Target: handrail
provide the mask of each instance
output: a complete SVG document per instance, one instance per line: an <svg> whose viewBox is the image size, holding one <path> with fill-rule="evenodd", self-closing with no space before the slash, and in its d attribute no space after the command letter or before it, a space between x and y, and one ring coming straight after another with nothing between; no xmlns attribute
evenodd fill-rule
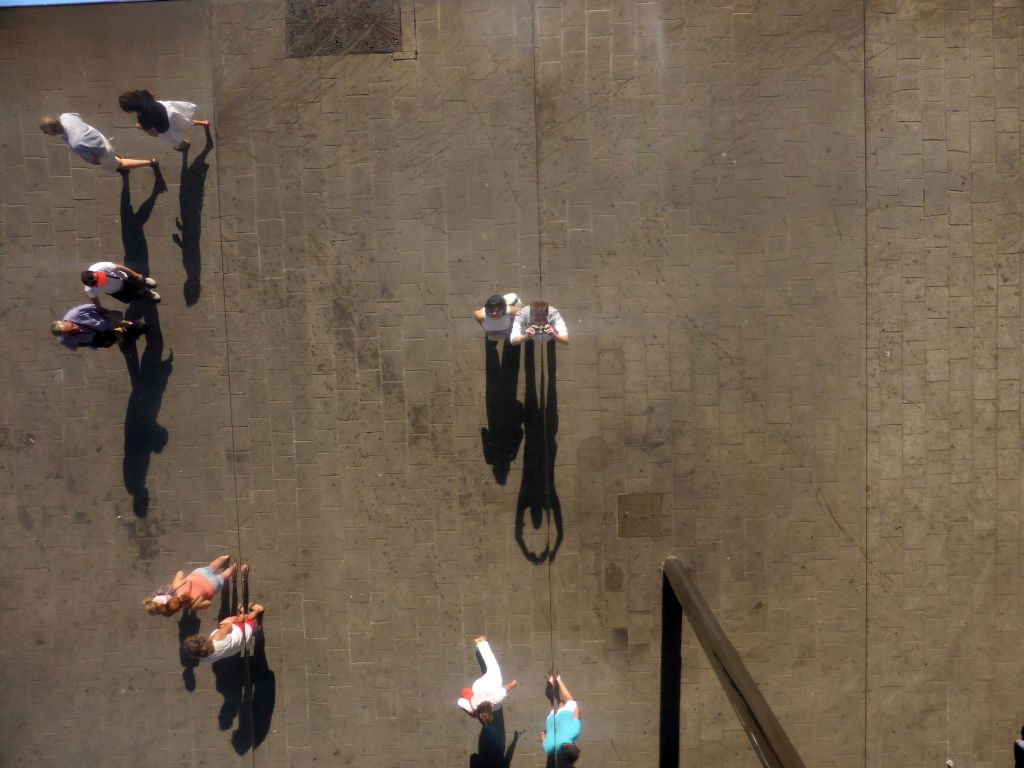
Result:
<svg viewBox="0 0 1024 768"><path fill-rule="evenodd" d="M806 768L804 764L740 657L702 597L691 576L676 557L670 557L663 562L663 608L660 764L662 768L679 768L679 739L682 619L687 618L764 768Z"/></svg>

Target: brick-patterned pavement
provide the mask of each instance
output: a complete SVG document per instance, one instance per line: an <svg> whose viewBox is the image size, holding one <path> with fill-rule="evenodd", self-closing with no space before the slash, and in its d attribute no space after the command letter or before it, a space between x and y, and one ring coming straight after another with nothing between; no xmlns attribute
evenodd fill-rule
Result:
<svg viewBox="0 0 1024 768"><path fill-rule="evenodd" d="M504 708L504 738L517 766L541 765L542 675L556 664L584 706L581 765L653 766L657 759L661 559L682 556L809 766L996 764L1024 715L1013 696L1021 585L1019 402L1021 8L1018 3L753 3L404 0L401 54L287 59L283 1L194 1L0 12L0 189L4 261L0 431L5 686L0 764L493 766L496 748L453 704L475 673L471 638L486 632L507 675L522 682ZM203 564L226 550L253 563L252 596L268 606L265 644L252 666L254 701L241 700L240 667L196 668L180 659L178 622L143 616L141 597L180 567ZM137 353L60 350L46 325L82 299L76 272L103 256L154 273L164 298ZM488 350L469 314L488 294L511 289L562 309L574 341L554 355L520 355L517 393L487 385ZM687 765L749 765L749 745L692 637L685 636L682 747ZM115 96L134 86L197 102L213 123L212 148L196 129L187 163L134 129ZM78 110L132 157L160 156L165 192L146 168L123 179L86 166L35 127L41 113ZM544 368L559 520L533 519L540 416L525 380ZM619 539L615 520L619 495L664 494L660 537ZM519 448L499 484L480 436L486 426ZM529 561L555 542L555 522L563 533L554 561ZM520 441L517 402L529 417Z"/></svg>

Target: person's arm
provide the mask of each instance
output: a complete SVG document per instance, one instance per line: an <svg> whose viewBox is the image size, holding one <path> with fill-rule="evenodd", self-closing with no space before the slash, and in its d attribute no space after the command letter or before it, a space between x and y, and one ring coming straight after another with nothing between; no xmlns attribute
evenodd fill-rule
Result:
<svg viewBox="0 0 1024 768"><path fill-rule="evenodd" d="M475 713L473 712L472 707L469 701L465 697L460 697L457 702L457 706L465 712L468 716L474 717Z"/></svg>
<svg viewBox="0 0 1024 768"><path fill-rule="evenodd" d="M473 316L476 320L482 327L484 320L485 316L485 312L482 308L474 311Z"/></svg>
<svg viewBox="0 0 1024 768"><path fill-rule="evenodd" d="M198 598L190 605L190 610L195 611L202 610L206 608L211 604L210 600L203 598Z"/></svg>
<svg viewBox="0 0 1024 768"><path fill-rule="evenodd" d="M137 282L144 282L145 276L142 274L133 270L127 266L115 263L114 265L115 269L122 271L131 279Z"/></svg>
<svg viewBox="0 0 1024 768"><path fill-rule="evenodd" d="M217 629L211 635L211 640L223 640L228 637L232 629L233 623L235 619L234 617L229 617L220 622Z"/></svg>
<svg viewBox="0 0 1024 768"><path fill-rule="evenodd" d="M555 340L563 344L569 344L569 337L566 325L560 313L556 312L545 329L545 332L553 336Z"/></svg>
<svg viewBox="0 0 1024 768"><path fill-rule="evenodd" d="M176 590L186 582L186 576L182 570L177 571L173 580L172 579L171 588L172 590Z"/></svg>
<svg viewBox="0 0 1024 768"><path fill-rule="evenodd" d="M519 685L517 680L514 680L509 683L504 685L503 687L506 691L506 692L510 691Z"/></svg>
<svg viewBox="0 0 1024 768"><path fill-rule="evenodd" d="M509 340L512 345L519 345L522 341L524 337L523 325L528 316L524 313L518 313L514 319ZM525 334L526 338L532 338L533 334L533 327L527 327Z"/></svg>
<svg viewBox="0 0 1024 768"><path fill-rule="evenodd" d="M103 307L98 296L91 296L90 299L92 303L100 314L106 314L107 310Z"/></svg>

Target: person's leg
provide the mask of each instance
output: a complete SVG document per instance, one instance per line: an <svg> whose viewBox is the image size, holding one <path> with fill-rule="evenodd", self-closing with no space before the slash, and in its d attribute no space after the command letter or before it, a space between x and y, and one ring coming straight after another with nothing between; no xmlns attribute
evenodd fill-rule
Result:
<svg viewBox="0 0 1024 768"><path fill-rule="evenodd" d="M558 687L560 700L563 705L573 698L570 692L558 674L556 680Z"/></svg>
<svg viewBox="0 0 1024 768"><path fill-rule="evenodd" d="M489 644L485 639L477 643L477 650L480 654L485 666L485 672L474 684L475 689L478 682L491 687L500 687L502 684L502 677L500 668L492 651Z"/></svg>
<svg viewBox="0 0 1024 768"><path fill-rule="evenodd" d="M218 557L209 563L209 568L215 573L222 569L230 559L230 555L226 554Z"/></svg>
<svg viewBox="0 0 1024 768"><path fill-rule="evenodd" d="M129 171L136 168L147 167L155 167L159 164L155 158L148 160L124 158L118 157L118 171Z"/></svg>

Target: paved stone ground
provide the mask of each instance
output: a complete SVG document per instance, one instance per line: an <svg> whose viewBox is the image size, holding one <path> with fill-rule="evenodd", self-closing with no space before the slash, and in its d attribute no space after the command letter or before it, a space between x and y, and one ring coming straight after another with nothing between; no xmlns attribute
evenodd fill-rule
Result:
<svg viewBox="0 0 1024 768"><path fill-rule="evenodd" d="M488 633L508 676L522 681L504 710L515 766L543 765L535 737L546 709L538 682L554 663L585 707L582 765L649 766L657 762L661 559L682 556L809 766L992 765L1003 761L1024 712L1014 696L1022 622L1020 495L1021 6L1016 2L661 2L404 0L403 54L285 59L284 4L277 0L206 1L0 12L0 123L3 253L0 442L5 686L0 762L9 765L495 766L492 749L452 702L475 674L471 637ZM480 428L502 430L511 397L488 413L487 350L468 313L494 290L546 297L566 315L574 341L554 358L558 437L554 479L564 535L552 564L529 561L556 538L527 506L537 447L534 420L501 485L484 457ZM253 563L253 595L269 608L251 707L234 672L181 665L177 624L143 616L140 597L179 568L227 551ZM160 278L159 329L132 354L60 351L45 326L80 298L74 274L97 257L121 259ZM684 646L682 749L686 765L750 765L749 745L692 637ZM197 129L185 169L115 108L119 91L139 86L198 103L215 125L210 153ZM132 156L160 156L167 191L155 193L149 169L122 180L81 164L35 127L40 113L78 110ZM661 537L618 538L617 497L626 493L665 494ZM526 380L543 362L521 355L517 400L530 406ZM268 731L246 732L250 707Z"/></svg>

